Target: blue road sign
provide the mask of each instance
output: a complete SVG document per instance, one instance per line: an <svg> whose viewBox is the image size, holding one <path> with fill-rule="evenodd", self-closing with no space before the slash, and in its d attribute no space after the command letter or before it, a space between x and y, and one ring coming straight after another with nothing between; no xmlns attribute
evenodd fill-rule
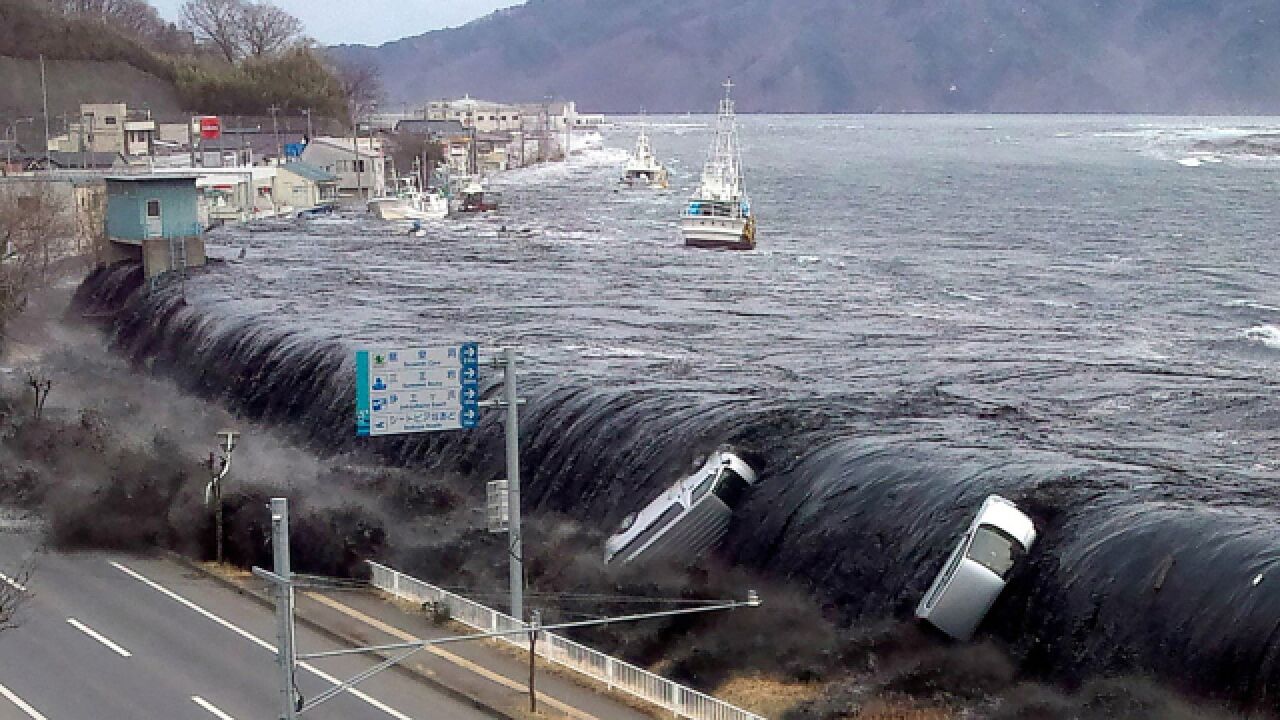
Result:
<svg viewBox="0 0 1280 720"><path fill-rule="evenodd" d="M472 428L479 422L478 343L467 342L461 344L427 348L364 348L356 350L356 431L358 436L373 436Z"/></svg>

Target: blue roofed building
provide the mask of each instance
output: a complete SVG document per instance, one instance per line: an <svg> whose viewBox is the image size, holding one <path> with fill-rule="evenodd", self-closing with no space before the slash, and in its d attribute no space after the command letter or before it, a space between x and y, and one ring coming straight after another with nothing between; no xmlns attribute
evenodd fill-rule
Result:
<svg viewBox="0 0 1280 720"><path fill-rule="evenodd" d="M154 278L172 271L184 271L189 267L204 265L206 260L202 228L199 218L199 199L195 175L135 175L106 177L106 234L114 259L131 259L142 260L147 278Z"/></svg>

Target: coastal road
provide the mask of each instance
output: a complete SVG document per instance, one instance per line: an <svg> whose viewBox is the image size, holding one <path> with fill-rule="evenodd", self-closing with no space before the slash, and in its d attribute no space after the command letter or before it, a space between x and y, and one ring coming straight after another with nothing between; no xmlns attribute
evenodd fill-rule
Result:
<svg viewBox="0 0 1280 720"><path fill-rule="evenodd" d="M259 720L278 717L278 675L274 661L275 622L269 608L168 560L99 553L65 554L39 553L31 576L23 582L27 597L17 616L18 628L0 632L0 720L135 720L146 718L206 720ZM493 715L395 671L381 673L302 716L334 720L490 719ZM358 656L303 663L296 676L299 689L307 699L375 664ZM21 536L0 536L0 572L9 577L30 550ZM300 625L297 629L298 647L307 652L340 648L333 641Z"/></svg>

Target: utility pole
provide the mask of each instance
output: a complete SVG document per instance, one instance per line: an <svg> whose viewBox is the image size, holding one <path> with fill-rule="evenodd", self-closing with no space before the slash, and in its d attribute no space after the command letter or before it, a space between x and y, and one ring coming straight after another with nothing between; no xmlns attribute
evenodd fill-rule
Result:
<svg viewBox="0 0 1280 720"><path fill-rule="evenodd" d="M539 145L539 159L542 163L548 161L550 157L549 150L549 108L550 96L544 96L542 107L541 126L542 124L542 134Z"/></svg>
<svg viewBox="0 0 1280 720"><path fill-rule="evenodd" d="M508 528L510 561L509 576L511 603L511 616L523 622L523 590L524 578L521 528L519 442L518 398L516 376L516 355L513 348L505 348L503 352L504 374L504 398L507 409L506 424L506 457L508 489L509 524Z"/></svg>
<svg viewBox="0 0 1280 720"><path fill-rule="evenodd" d="M469 144L468 167L468 174L473 176L477 174L478 169L478 165L476 141L476 129L473 124L469 129L470 140Z"/></svg>
<svg viewBox="0 0 1280 720"><path fill-rule="evenodd" d="M222 564L224 560L224 527L222 493L222 481L228 473L231 465L231 455L236 445L236 440L239 433L233 430L221 430L218 434L223 440L221 448L222 454L220 468L215 468L215 461L214 454L210 453L208 464L211 474L211 480L206 489L206 504L212 503L214 507L215 523L215 556L217 564Z"/></svg>
<svg viewBox="0 0 1280 720"><path fill-rule="evenodd" d="M535 684L536 658L536 644L540 633L541 619L541 612L534 609L531 613L529 639L530 643L529 654L529 677L528 688L530 700L530 709L531 713L537 713L537 702Z"/></svg>
<svg viewBox="0 0 1280 720"><path fill-rule="evenodd" d="M272 121L274 139L277 147L277 165L283 164L283 158L284 154L278 129L277 114L280 108L273 103L268 109L271 115Z"/></svg>
<svg viewBox="0 0 1280 720"><path fill-rule="evenodd" d="M356 180L357 200L359 200L363 193L362 180L362 174L360 171L360 156L358 144L359 139L358 126L358 117L359 109L357 103L353 99L352 103L351 120L353 135L353 170L356 175Z"/></svg>
<svg viewBox="0 0 1280 720"><path fill-rule="evenodd" d="M46 172L52 172L52 167L51 156L49 148L50 130L50 122L48 106L48 98L45 65L43 54L39 54L41 74L41 79L43 106L45 144L44 145L46 165Z"/></svg>
<svg viewBox="0 0 1280 720"><path fill-rule="evenodd" d="M280 673L280 720L295 720L300 703L297 697L294 676L296 664L296 653L293 614L294 601L290 562L289 541L288 498L272 498L270 505L272 526L273 570L278 579L274 584L277 595L276 604L277 626L277 662Z"/></svg>

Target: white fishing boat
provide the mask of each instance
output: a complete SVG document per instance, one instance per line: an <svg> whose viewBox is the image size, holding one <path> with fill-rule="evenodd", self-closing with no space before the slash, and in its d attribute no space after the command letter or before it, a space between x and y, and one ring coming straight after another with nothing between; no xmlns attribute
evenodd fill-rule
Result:
<svg viewBox="0 0 1280 720"><path fill-rule="evenodd" d="M373 198L368 201L368 210L380 219L393 221L402 220L438 220L447 217L449 210L448 199L438 191L420 192L414 177L404 177L399 179L399 186L395 194Z"/></svg>
<svg viewBox="0 0 1280 720"><path fill-rule="evenodd" d="M744 187L733 100L730 96L732 81L725 81L726 94L720 103L714 139L709 156L704 166L700 182L681 215L680 228L686 245L691 247L742 250L749 250L755 247L756 222L751 210L750 201Z"/></svg>
<svg viewBox="0 0 1280 720"><path fill-rule="evenodd" d="M488 189L482 179L472 175L462 184L457 201L457 211L463 213L487 212L497 210L499 206L501 195Z"/></svg>
<svg viewBox="0 0 1280 720"><path fill-rule="evenodd" d="M652 151L646 128L642 127L635 147L625 166L622 181L626 185L634 187L638 186L664 189L668 188L668 171L656 158Z"/></svg>

